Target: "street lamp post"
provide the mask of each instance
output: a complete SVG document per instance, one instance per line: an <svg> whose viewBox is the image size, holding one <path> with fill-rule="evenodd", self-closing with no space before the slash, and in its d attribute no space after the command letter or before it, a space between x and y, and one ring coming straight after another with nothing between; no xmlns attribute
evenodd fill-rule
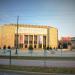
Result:
<svg viewBox="0 0 75 75"><path fill-rule="evenodd" d="M18 50L17 52L18 48L18 24L19 16L17 16L17 28L16 39L16 50L15 54L18 54Z"/></svg>

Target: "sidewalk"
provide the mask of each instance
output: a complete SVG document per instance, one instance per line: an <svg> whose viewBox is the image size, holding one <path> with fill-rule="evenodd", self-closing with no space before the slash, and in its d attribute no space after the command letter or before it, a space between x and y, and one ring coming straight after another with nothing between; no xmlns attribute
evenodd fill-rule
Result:
<svg viewBox="0 0 75 75"><path fill-rule="evenodd" d="M18 54L15 54L15 50L11 50L11 56L49 56L47 57L51 56L56 57L54 56L63 57L75 57L75 50L71 51L64 51L60 49L56 50L48 50L50 51L46 50L45 49L45 53L43 50L38 51L40 50L35 50L31 53L29 50L23 51L25 50L18 50ZM0 55L4 56L2 55L9 56L10 53L6 51L9 51L7 50L6 49L4 54L4 50L1 50L0 48Z"/></svg>

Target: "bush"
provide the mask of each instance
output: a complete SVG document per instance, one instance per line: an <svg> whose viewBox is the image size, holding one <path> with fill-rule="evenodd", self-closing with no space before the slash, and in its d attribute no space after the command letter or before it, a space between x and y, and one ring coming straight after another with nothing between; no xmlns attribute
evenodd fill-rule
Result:
<svg viewBox="0 0 75 75"><path fill-rule="evenodd" d="M52 47L50 47L50 50L52 50Z"/></svg>
<svg viewBox="0 0 75 75"><path fill-rule="evenodd" d="M11 49L10 45L9 47L8 45L8 49Z"/></svg>
<svg viewBox="0 0 75 75"><path fill-rule="evenodd" d="M4 44L3 49L6 49L6 45L5 46Z"/></svg>
<svg viewBox="0 0 75 75"><path fill-rule="evenodd" d="M33 48L31 44L28 49L31 50L33 50Z"/></svg>
<svg viewBox="0 0 75 75"><path fill-rule="evenodd" d="M48 50L51 48L47 47L47 51Z"/></svg>
<svg viewBox="0 0 75 75"><path fill-rule="evenodd" d="M67 43L63 43L62 47L64 48L68 48L68 44Z"/></svg>

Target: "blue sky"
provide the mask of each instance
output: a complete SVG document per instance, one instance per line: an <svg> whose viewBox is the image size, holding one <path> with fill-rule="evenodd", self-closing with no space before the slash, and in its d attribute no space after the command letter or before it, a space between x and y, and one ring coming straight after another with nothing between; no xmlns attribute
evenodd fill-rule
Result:
<svg viewBox="0 0 75 75"><path fill-rule="evenodd" d="M59 33L59 37L64 36L75 36L75 0L0 0L0 24L12 23L16 23L16 19L18 15L19 17L19 23L26 24L42 25L46 25L51 26L58 28Z"/></svg>

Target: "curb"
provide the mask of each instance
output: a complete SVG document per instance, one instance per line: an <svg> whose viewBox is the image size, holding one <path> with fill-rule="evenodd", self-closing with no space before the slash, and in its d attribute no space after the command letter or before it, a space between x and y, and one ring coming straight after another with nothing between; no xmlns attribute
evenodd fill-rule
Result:
<svg viewBox="0 0 75 75"><path fill-rule="evenodd" d="M32 72L26 71L22 71L10 70L4 69L0 69L0 71L5 72L3 71L7 72L11 72L22 73L22 74L27 73L32 74L36 74L49 75L75 75L75 74L70 74L64 73L66 74L62 73L49 73L37 72Z"/></svg>

